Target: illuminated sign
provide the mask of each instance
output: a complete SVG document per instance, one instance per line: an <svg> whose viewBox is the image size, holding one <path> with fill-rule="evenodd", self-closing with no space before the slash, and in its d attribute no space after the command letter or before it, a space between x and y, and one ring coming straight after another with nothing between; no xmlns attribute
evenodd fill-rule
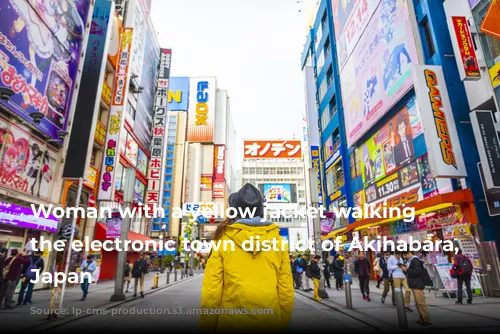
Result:
<svg viewBox="0 0 500 334"><path fill-rule="evenodd" d="M274 140L269 141L244 141L244 159L255 159L298 158L302 158L301 145L301 141L296 140L280 141Z"/></svg>

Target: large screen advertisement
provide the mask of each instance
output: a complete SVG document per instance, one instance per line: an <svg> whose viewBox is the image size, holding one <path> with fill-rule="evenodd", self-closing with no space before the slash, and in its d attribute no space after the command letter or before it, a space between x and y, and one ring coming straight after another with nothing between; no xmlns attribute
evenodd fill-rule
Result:
<svg viewBox="0 0 500 334"><path fill-rule="evenodd" d="M377 132L359 147L361 156L361 162L362 180L365 185L381 179L388 175L400 167L415 159L414 139L423 133L422 125L414 98L412 98L396 115L385 124L379 128Z"/></svg>
<svg viewBox="0 0 500 334"><path fill-rule="evenodd" d="M26 0L1 0L0 5L1 18L0 23L0 87L5 87L10 89L14 92L9 101L0 100L1 103L28 122L33 123L31 113L40 111L44 116L37 128L54 139L58 138L57 131L66 129L73 92L89 8L89 1L78 0L70 1L36 1L43 3L39 6L33 6Z"/></svg>
<svg viewBox="0 0 500 334"><path fill-rule="evenodd" d="M409 16L408 1L396 0L384 0L377 9L365 31L353 51L340 75L341 86L348 146L351 146L387 112L413 85L412 66L418 63L417 53Z"/></svg>
<svg viewBox="0 0 500 334"><path fill-rule="evenodd" d="M380 0L332 0L332 8L334 20L334 26L337 45L337 53L339 68L342 68L351 53L380 2ZM389 1L384 0L384 4Z"/></svg>
<svg viewBox="0 0 500 334"><path fill-rule="evenodd" d="M261 191L264 197L265 203L296 203L295 192L295 184L262 184L261 187Z"/></svg>

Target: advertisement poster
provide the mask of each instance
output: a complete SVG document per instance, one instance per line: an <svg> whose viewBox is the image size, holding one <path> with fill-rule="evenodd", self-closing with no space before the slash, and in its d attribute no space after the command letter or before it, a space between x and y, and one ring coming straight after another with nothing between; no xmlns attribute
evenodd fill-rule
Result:
<svg viewBox="0 0 500 334"><path fill-rule="evenodd" d="M136 178L135 180L134 187L134 200L135 202L144 203L144 198L145 186L140 180Z"/></svg>
<svg viewBox="0 0 500 334"><path fill-rule="evenodd" d="M265 201L268 203L291 203L291 188L290 184L264 184L263 188L264 192Z"/></svg>
<svg viewBox="0 0 500 334"><path fill-rule="evenodd" d="M334 213L325 213L326 218L322 218L320 219L320 223L321 235L326 235L334 229L340 227L340 219L337 219L337 218Z"/></svg>
<svg viewBox="0 0 500 334"><path fill-rule="evenodd" d="M106 238L119 238L121 233L122 219L119 212L113 212L111 216L111 218L107 218L105 222L106 226Z"/></svg>
<svg viewBox="0 0 500 334"><path fill-rule="evenodd" d="M457 289L457 279L451 277L450 275L450 271L452 267L452 264L448 263L440 263L442 264L437 264L435 265L437 272L439 276L440 277L445 289L449 291L456 291Z"/></svg>
<svg viewBox="0 0 500 334"><path fill-rule="evenodd" d="M146 175L147 173L148 164L148 160L147 156L142 149L138 148L137 161L137 168L142 174Z"/></svg>
<svg viewBox="0 0 500 334"><path fill-rule="evenodd" d="M453 25L455 32L455 36L457 40L460 53L460 60L462 64L463 69L465 73L465 79L471 79L476 80L480 78L481 76L479 65L476 56L473 43L471 34L469 30L469 26L466 17L458 16L452 16Z"/></svg>
<svg viewBox="0 0 500 334"><path fill-rule="evenodd" d="M424 199L425 199L437 196L439 193L438 186L436 180L432 176L428 159L426 154L418 159L417 160L420 178L420 182L421 182Z"/></svg>
<svg viewBox="0 0 500 334"><path fill-rule="evenodd" d="M217 86L215 77L209 77L205 78L190 78L190 93L188 119L187 137L187 141L192 142L213 142L214 136L214 120L215 112L216 90Z"/></svg>
<svg viewBox="0 0 500 334"><path fill-rule="evenodd" d="M66 129L80 57L85 27L89 9L89 1L80 0L64 2L52 1L48 2L42 6L31 6L30 2L25 0L3 0L0 4L1 19L0 24L0 85L10 89L15 93L8 101L0 100L1 104L33 125L33 120L29 115L34 112L41 112L44 117L36 127L52 138L57 139L57 131Z"/></svg>
<svg viewBox="0 0 500 334"><path fill-rule="evenodd" d="M470 228L468 229L469 236L457 236L456 243L457 241L458 246L462 251L463 255L469 257L475 269L482 269L482 265L481 265L479 253L476 245L475 240L470 233Z"/></svg>
<svg viewBox="0 0 500 334"><path fill-rule="evenodd" d="M48 231L54 233L58 231L59 219L51 214L50 213L49 218L40 217L40 219L33 215L33 211L32 209L5 202L0 202L0 223L28 229L41 230Z"/></svg>
<svg viewBox="0 0 500 334"><path fill-rule="evenodd" d="M365 185L381 179L403 165L414 159L414 139L423 132L415 103L415 99L411 99L389 122L384 125L370 138L359 147L361 151L361 160L362 180Z"/></svg>
<svg viewBox="0 0 500 334"><path fill-rule="evenodd" d="M127 159L131 162L133 166L136 166L138 157L138 145L134 139L133 140L132 136L128 136L128 138L126 142L126 146L125 155Z"/></svg>
<svg viewBox="0 0 500 334"><path fill-rule="evenodd" d="M332 0L332 8L334 20L334 26L336 39L339 68L342 68L346 61L366 27L373 14L380 2L380 0ZM382 5L391 7L395 1L390 1L384 0Z"/></svg>
<svg viewBox="0 0 500 334"><path fill-rule="evenodd" d="M8 120L0 117L0 185L31 196L45 199L49 198L54 181L55 171L57 166L56 161L56 151L49 148L42 142L31 136L29 131L26 127L8 122Z"/></svg>
<svg viewBox="0 0 500 334"><path fill-rule="evenodd" d="M387 112L413 85L412 66L418 62L417 54L408 9L408 1L386 0L379 6L348 60L340 75L348 147L351 146Z"/></svg>
<svg viewBox="0 0 500 334"><path fill-rule="evenodd" d="M418 229L421 230L429 230L440 229L446 226L455 225L465 225L467 222L465 216L461 210L460 205L456 205L440 210L439 211L422 214L417 217Z"/></svg>

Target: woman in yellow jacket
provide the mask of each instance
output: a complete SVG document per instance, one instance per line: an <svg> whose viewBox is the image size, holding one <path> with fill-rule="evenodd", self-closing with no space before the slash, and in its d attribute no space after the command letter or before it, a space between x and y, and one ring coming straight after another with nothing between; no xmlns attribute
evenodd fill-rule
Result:
<svg viewBox="0 0 500 334"><path fill-rule="evenodd" d="M287 330L294 303L294 291L287 245L283 247L278 225L263 220L263 200L259 190L248 183L242 189L229 197L229 205L241 212L247 208L254 213L254 218L225 219L219 226L213 237L217 244L220 240L220 248L213 247L204 274L201 301L202 314L200 319L202 327L205 331L216 331L220 332L263 329L270 330ZM263 247L258 248L259 241L262 247L266 239L272 249L268 251ZM273 251L273 239L276 246Z"/></svg>

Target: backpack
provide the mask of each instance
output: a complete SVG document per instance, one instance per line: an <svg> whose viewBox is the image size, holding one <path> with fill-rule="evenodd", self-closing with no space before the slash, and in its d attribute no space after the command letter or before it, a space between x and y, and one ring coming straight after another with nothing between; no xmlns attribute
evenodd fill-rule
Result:
<svg viewBox="0 0 500 334"><path fill-rule="evenodd" d="M143 266L140 260L139 259L134 262L134 263L132 271L132 276L135 278L141 277L143 274Z"/></svg>
<svg viewBox="0 0 500 334"><path fill-rule="evenodd" d="M473 268L472 264L470 260L467 256L462 256L461 261L460 263L459 261L459 269L460 267L459 274L461 276L470 276L472 272Z"/></svg>
<svg viewBox="0 0 500 334"><path fill-rule="evenodd" d="M124 276L126 277L130 275L130 266L129 264L125 264L124 272Z"/></svg>
<svg viewBox="0 0 500 334"><path fill-rule="evenodd" d="M421 277L424 284L424 286L431 287L433 286L433 282L429 274L427 269L425 267L423 263L422 264L422 273Z"/></svg>
<svg viewBox="0 0 500 334"><path fill-rule="evenodd" d="M313 278L313 276L311 270L311 266L309 265L307 265L305 272L306 270L306 276L311 279Z"/></svg>
<svg viewBox="0 0 500 334"><path fill-rule="evenodd" d="M26 269L23 275L29 281L30 281L36 277L36 273L33 271L38 269L38 264L41 260L41 256L35 263L33 263L33 259L30 256L30 264Z"/></svg>

